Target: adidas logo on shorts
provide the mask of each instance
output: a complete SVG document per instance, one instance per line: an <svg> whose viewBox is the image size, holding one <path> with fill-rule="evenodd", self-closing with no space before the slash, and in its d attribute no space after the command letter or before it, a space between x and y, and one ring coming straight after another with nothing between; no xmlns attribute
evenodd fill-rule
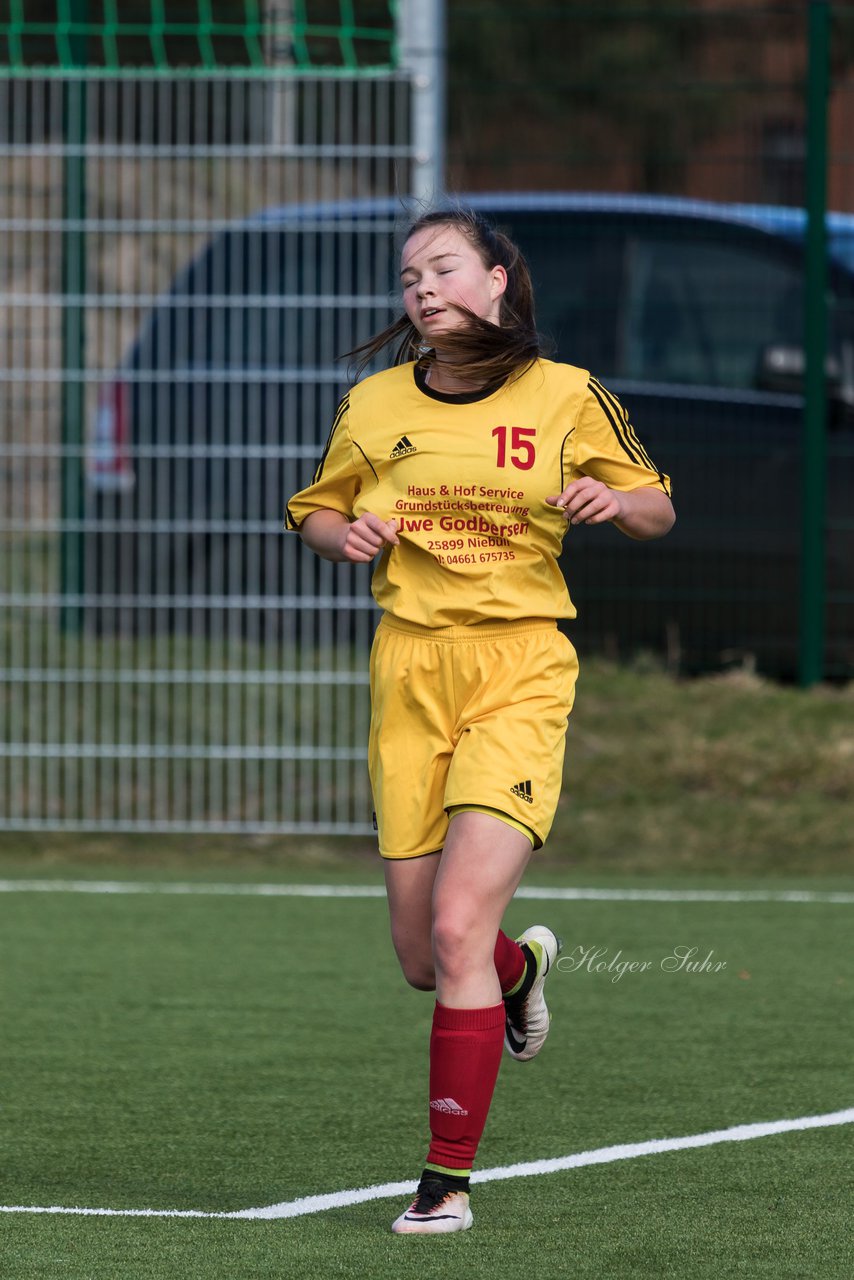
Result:
<svg viewBox="0 0 854 1280"><path fill-rule="evenodd" d="M416 448L411 442L407 436L403 436L394 447L389 455L390 459L395 460L416 452Z"/></svg>
<svg viewBox="0 0 854 1280"><path fill-rule="evenodd" d="M526 780L517 783L510 788L511 793L530 804L533 803L531 780Z"/></svg>

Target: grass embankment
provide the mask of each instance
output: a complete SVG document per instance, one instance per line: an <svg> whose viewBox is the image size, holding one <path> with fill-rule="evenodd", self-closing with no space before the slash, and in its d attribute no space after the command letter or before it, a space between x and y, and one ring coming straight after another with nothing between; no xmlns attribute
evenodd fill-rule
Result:
<svg viewBox="0 0 854 1280"><path fill-rule="evenodd" d="M714 872L842 872L854 870L854 687L818 687L809 691L775 685L743 672L682 682L664 675L590 663L582 670L577 705L570 722L565 789L550 845L552 857L566 857L580 865L649 872L668 868Z"/></svg>
<svg viewBox="0 0 854 1280"><path fill-rule="evenodd" d="M538 859L542 869L646 874L668 870L700 874L844 874L854 872L854 687L819 687L809 691L775 685L743 672L684 681L660 672L588 660L583 666L577 701L570 722L564 792L551 837ZM374 864L372 840L305 837L135 836L6 833L0 839L0 859L44 868L65 863L194 866L240 871L343 865L354 871Z"/></svg>

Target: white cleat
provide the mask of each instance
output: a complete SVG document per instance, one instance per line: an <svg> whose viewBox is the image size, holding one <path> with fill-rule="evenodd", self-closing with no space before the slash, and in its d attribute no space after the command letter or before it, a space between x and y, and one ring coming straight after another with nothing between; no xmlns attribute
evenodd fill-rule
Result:
<svg viewBox="0 0 854 1280"><path fill-rule="evenodd" d="M449 1190L441 1181L434 1179L422 1179L415 1199L407 1210L394 1221L391 1228L394 1233L435 1234L466 1230L472 1226L473 1218L469 1205L469 1195L464 1192Z"/></svg>
<svg viewBox="0 0 854 1280"><path fill-rule="evenodd" d="M515 940L526 950L529 965L536 962L536 975L528 990L524 986L519 994L505 997L505 1051L518 1061L526 1061L534 1057L541 1050L549 1031L550 1017L543 995L544 982L553 967L562 945L554 933L545 926L531 926Z"/></svg>

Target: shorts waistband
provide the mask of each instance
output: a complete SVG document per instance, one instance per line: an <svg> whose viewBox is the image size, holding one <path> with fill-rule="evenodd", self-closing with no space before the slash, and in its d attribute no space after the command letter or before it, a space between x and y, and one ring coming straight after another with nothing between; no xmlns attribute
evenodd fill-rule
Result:
<svg viewBox="0 0 854 1280"><path fill-rule="evenodd" d="M526 618L501 622L492 621L461 625L432 628L384 613L380 620L379 629L442 643L475 643L503 638L517 637L532 633L557 630L557 624L554 619L542 618Z"/></svg>

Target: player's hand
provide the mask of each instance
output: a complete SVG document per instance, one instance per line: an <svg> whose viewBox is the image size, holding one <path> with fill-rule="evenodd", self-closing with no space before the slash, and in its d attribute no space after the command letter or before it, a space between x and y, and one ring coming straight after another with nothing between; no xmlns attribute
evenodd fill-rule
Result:
<svg viewBox="0 0 854 1280"><path fill-rule="evenodd" d="M340 550L345 560L356 563L370 561L387 545L398 546L399 542L397 535L397 521L393 518L387 521L372 513L366 513L344 527Z"/></svg>
<svg viewBox="0 0 854 1280"><path fill-rule="evenodd" d="M610 489L602 482L587 476L583 476L567 485L560 495L546 498L546 502L562 511L569 524L599 524L618 519L623 515L623 494Z"/></svg>

